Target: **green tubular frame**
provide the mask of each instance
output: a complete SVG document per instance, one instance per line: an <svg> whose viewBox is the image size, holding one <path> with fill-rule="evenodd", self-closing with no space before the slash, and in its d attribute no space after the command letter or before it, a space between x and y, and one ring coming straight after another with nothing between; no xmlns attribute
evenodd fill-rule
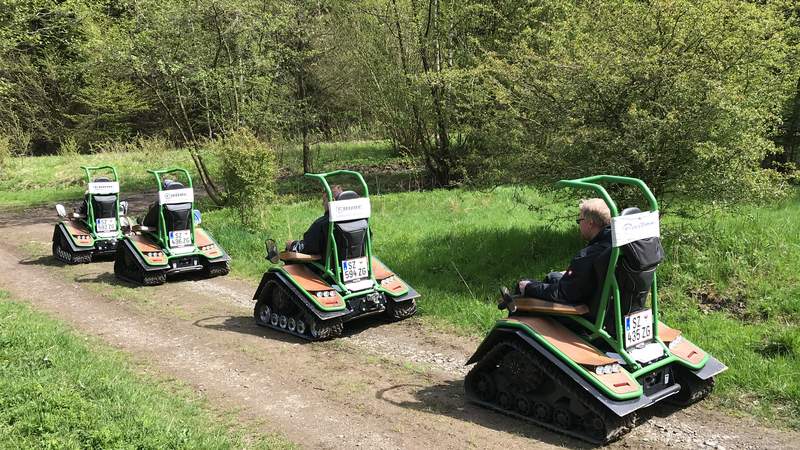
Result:
<svg viewBox="0 0 800 450"><path fill-rule="evenodd" d="M341 296L345 300L356 296L360 296L362 294L351 293L345 286L341 278L341 270L338 252L334 234L334 223L329 220L328 227L328 236L325 254L324 256L325 262L324 266L316 262L310 263L330 277L345 294ZM337 170L332 172L322 173L309 173L303 174L307 177L317 179L322 183L329 202L334 201L332 191L326 177L341 175L348 175L357 179L363 190L363 197L369 199L369 192L367 184L362 176L359 172L348 170ZM368 230L366 234L366 255L368 262L368 276L373 282L375 289L388 295L395 296L405 295L408 291L408 288L401 292L391 292L382 287L375 279L372 266L371 234L368 225ZM312 296L309 297L322 309L327 309L320 305Z"/></svg>
<svg viewBox="0 0 800 450"><path fill-rule="evenodd" d="M91 177L92 173L108 169L113 173L113 181L117 182L119 181L116 169L112 166L108 165L102 166L81 166L85 173L87 184L91 182ZM92 203L91 200L87 203L87 215L86 222L95 240L96 232L96 226ZM120 232L121 234L119 211L119 193L116 194L115 215L117 224L116 225L116 231L119 238ZM93 196L93 193L88 195Z"/></svg>
<svg viewBox="0 0 800 450"><path fill-rule="evenodd" d="M658 305L657 278L654 274L651 290L651 307L653 315L653 338L663 349L668 357L644 367L632 358L624 346L624 339L612 337L603 327L608 307L609 298L613 295L616 328L618 335L623 330L619 288L615 275L616 267L620 251L619 247L612 247L609 264L601 293L601 297L596 320L593 324L581 316L565 315L591 332L589 339L601 338L623 358L629 367L635 369L629 374L636 378L672 363L678 363L693 369L701 369L709 359L708 353L699 364L693 365L673 355L668 348L658 337L659 310ZM619 216L617 206L601 183L630 185L639 189L649 203L650 211L658 212L658 204L655 197L643 181L635 178L606 175L597 175L573 180L562 180L557 183L558 186L592 190L605 201L611 213L611 218ZM556 348L528 327L522 327L540 342L592 382L597 381L584 368L570 360ZM615 394L599 382L595 384L612 398L622 399L619 395ZM502 320L497 324L506 327L518 325Z"/></svg>
<svg viewBox="0 0 800 450"><path fill-rule="evenodd" d="M164 190L162 184L162 175L173 173L182 173L185 177L188 184L186 188L193 189L192 178L187 170L180 168L168 168L170 169L148 170L148 172L154 175L156 179L159 193ZM159 203L159 228L157 237L161 244L162 249L166 250L167 257L172 256L171 248L170 248L163 211L163 207ZM192 200L190 214L191 246L195 245L194 203ZM199 253L196 250L185 254L180 254L180 256L185 256Z"/></svg>

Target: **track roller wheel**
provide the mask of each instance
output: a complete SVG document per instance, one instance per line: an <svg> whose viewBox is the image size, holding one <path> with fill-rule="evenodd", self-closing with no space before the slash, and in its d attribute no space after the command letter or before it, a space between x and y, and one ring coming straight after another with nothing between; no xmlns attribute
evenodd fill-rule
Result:
<svg viewBox="0 0 800 450"><path fill-rule="evenodd" d="M538 420L544 423L549 423L552 419L553 413L553 409L547 403L541 402L535 402L533 409L534 417Z"/></svg>
<svg viewBox="0 0 800 450"><path fill-rule="evenodd" d="M476 392L481 399L485 401L493 401L495 397L497 392L495 383L492 377L487 373L482 371L477 375L474 388Z"/></svg>
<svg viewBox="0 0 800 450"><path fill-rule="evenodd" d="M554 410L553 415L553 419L556 425L564 429L570 429L573 424L573 418L568 408L562 407Z"/></svg>
<svg viewBox="0 0 800 450"><path fill-rule="evenodd" d="M267 299L261 297L257 302L254 309L254 317L257 325L262 326L266 326L270 323L270 319L272 310Z"/></svg>
<svg viewBox="0 0 800 450"><path fill-rule="evenodd" d="M516 402L515 409L521 414L528 416L532 415L533 410L533 406L531 402L526 398L522 397L517 397Z"/></svg>

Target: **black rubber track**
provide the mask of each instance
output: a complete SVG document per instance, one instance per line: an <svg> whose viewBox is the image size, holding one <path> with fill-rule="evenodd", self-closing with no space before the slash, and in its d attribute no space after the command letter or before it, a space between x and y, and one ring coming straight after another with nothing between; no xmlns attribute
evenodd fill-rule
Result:
<svg viewBox="0 0 800 450"><path fill-rule="evenodd" d="M254 309L254 318L258 325L274 329L281 332L286 333L311 341L321 341L335 338L340 336L343 330L343 323L337 319L322 321L306 310L305 306L290 292L278 282L271 280L262 289ZM302 322L304 326L302 330L297 325ZM294 319L294 328L291 324Z"/></svg>
<svg viewBox="0 0 800 450"><path fill-rule="evenodd" d="M52 248L53 256L57 259L67 264L83 264L91 262L92 256L90 250L78 252L73 252L65 238L62 234L57 225L53 237Z"/></svg>
<svg viewBox="0 0 800 450"><path fill-rule="evenodd" d="M467 399L473 402L534 423L548 429L596 444L604 444L617 440L633 428L636 421L636 413L621 418L604 406L547 359L518 340L502 340L467 374L465 385Z"/></svg>
<svg viewBox="0 0 800 450"><path fill-rule="evenodd" d="M412 316L416 313L417 309L416 300L413 299L400 302L396 302L389 298L387 298L386 305L386 314L391 321L398 321L403 320Z"/></svg>
<svg viewBox="0 0 800 450"><path fill-rule="evenodd" d="M139 264L135 257L124 243L121 242L117 247L117 252L115 256L114 271L116 277L128 281L148 286L160 285L166 283L166 269L155 271L145 271Z"/></svg>
<svg viewBox="0 0 800 450"><path fill-rule="evenodd" d="M702 400L712 393L715 382L713 377L703 381L689 371L691 370L681 366L676 366L674 370L676 381L681 386L681 390L676 394L670 397L667 401L680 406L688 406Z"/></svg>
<svg viewBox="0 0 800 450"><path fill-rule="evenodd" d="M204 267L203 273L204 277L209 278L228 275L230 269L229 264L226 260L221 262L205 262Z"/></svg>

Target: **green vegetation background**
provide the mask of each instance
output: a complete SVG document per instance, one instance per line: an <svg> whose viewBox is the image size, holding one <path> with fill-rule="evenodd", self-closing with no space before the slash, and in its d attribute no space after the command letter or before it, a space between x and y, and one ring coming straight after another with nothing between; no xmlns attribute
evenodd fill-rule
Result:
<svg viewBox="0 0 800 450"><path fill-rule="evenodd" d="M662 229L667 259L659 270L663 319L730 367L720 378L714 399L732 409L748 411L775 422L800 428L800 329L800 229L800 197L796 192L789 199L772 204L726 207L674 201L664 215ZM380 185L381 195L376 195L382 175L377 171L368 179L372 193L375 254L421 293L420 314L436 326L459 333L481 336L501 314L494 305L499 285L510 285L520 277L536 277L563 267L582 245L573 224L579 193L569 195L527 187L499 187L486 191L461 189L387 193L409 186L388 176ZM268 266L264 258L264 238L271 237L279 242L300 237L308 225L321 213L318 186L294 172L280 177L277 190L282 193L269 204L256 205L261 214L258 226L242 227L238 211L232 208L215 209L207 200L200 200L205 225L233 257L233 275L256 281ZM105 154L77 158L57 157L17 158L14 175L1 181L4 187L25 184L28 197L50 201L81 198L81 175L77 166L88 161L116 163L122 177L122 194L155 187L143 168L189 161L184 152L165 152L157 159L133 153ZM392 158L384 143L336 144L319 149L324 170L346 166L356 160L365 172L403 161ZM17 191L0 189L0 206L20 205L24 200ZM298 158L299 148L286 150L282 158ZM693 218L676 214L680 206L691 211ZM144 211L130 211L135 216Z"/></svg>

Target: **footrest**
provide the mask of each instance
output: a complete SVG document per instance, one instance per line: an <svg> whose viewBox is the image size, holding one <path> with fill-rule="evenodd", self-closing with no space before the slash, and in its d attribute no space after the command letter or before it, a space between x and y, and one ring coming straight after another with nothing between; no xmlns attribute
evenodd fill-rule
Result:
<svg viewBox="0 0 800 450"><path fill-rule="evenodd" d="M588 306L584 304L572 305L546 301L541 299L525 297L518 297L513 300L517 311L526 312L547 313L569 315L583 315L589 312Z"/></svg>
<svg viewBox="0 0 800 450"><path fill-rule="evenodd" d="M289 262L308 261L316 261L321 259L321 256L317 255L311 255L298 252L294 252L284 251L279 254L279 259L283 261Z"/></svg>

